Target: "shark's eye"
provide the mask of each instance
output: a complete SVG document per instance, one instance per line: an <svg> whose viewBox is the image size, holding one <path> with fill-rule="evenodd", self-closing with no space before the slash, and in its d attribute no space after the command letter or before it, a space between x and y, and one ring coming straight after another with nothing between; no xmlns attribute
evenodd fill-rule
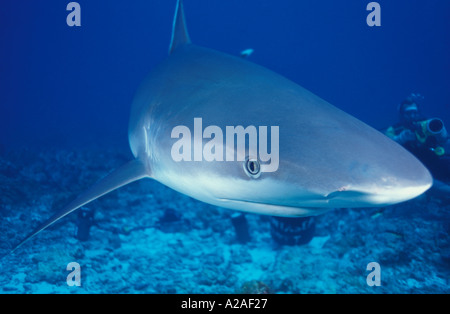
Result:
<svg viewBox="0 0 450 314"><path fill-rule="evenodd" d="M255 178L259 177L260 173L260 164L258 160L256 159L247 159L244 164L244 168L246 172L250 177Z"/></svg>

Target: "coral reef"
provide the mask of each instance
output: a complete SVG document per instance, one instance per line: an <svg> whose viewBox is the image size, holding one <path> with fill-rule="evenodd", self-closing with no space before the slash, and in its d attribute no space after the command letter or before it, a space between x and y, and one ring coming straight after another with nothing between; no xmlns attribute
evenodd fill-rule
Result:
<svg viewBox="0 0 450 314"><path fill-rule="evenodd" d="M120 189L90 204L89 208L95 211L88 238L81 242L77 237L77 213L70 215L26 244L13 254L4 258L0 265L0 293L449 293L450 253L450 203L436 194L427 194L405 203L383 208L335 210L315 218L314 238L305 245L280 245L271 236L270 217L245 214L249 237L243 241L238 238L233 220L233 211L204 204L172 190L152 180L142 180ZM4 253L41 221L111 170L124 162L127 157L119 152L71 151L5 151L0 157L0 254ZM69 287L66 283L68 262L78 262L81 267L81 287ZM367 286L366 278L369 273L366 268L370 262L377 262L381 267L381 286Z"/></svg>

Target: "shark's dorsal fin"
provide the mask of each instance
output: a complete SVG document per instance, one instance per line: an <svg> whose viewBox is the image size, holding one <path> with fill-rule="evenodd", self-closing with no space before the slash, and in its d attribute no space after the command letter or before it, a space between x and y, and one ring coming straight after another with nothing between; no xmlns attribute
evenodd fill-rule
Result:
<svg viewBox="0 0 450 314"><path fill-rule="evenodd" d="M191 42L188 34L185 22L184 10L183 5L183 0L178 0L173 24L172 37L170 46L169 50L169 54L171 53L180 46L187 44Z"/></svg>

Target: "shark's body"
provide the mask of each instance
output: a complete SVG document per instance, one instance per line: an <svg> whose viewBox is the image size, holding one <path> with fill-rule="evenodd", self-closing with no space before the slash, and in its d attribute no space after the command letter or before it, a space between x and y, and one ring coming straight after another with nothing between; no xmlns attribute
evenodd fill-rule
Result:
<svg viewBox="0 0 450 314"><path fill-rule="evenodd" d="M190 41L185 25L182 2L178 0L170 56L153 71L142 85L135 98L130 120L129 135L130 145L135 159L113 172L37 228L20 243L17 247L56 221L85 204L125 184L146 177L152 178L180 192L202 201L218 206L256 213L285 216L304 216L315 215L337 207L367 207L393 204L413 198L427 190L432 185L432 178L423 165L403 148L377 131L333 106L300 86L273 72L243 59L194 45ZM194 118L202 118L204 124L217 126L223 130L228 126L279 126L279 166L277 171L261 173L253 178L244 170L243 161L175 161L170 153L175 139L170 135L174 127L182 125L194 130ZM195 138L192 142L199 141L203 144L208 140Z"/></svg>

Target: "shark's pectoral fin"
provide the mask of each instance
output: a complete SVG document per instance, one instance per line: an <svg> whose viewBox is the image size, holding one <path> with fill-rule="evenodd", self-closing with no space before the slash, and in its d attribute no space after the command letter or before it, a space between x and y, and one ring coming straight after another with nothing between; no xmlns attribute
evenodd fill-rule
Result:
<svg viewBox="0 0 450 314"><path fill-rule="evenodd" d="M88 190L84 192L73 201L56 213L49 219L38 226L17 245L12 249L10 253L14 252L18 248L33 237L60 219L84 205L118 188L135 181L149 176L148 171L138 158L127 163L109 174L94 185Z"/></svg>

